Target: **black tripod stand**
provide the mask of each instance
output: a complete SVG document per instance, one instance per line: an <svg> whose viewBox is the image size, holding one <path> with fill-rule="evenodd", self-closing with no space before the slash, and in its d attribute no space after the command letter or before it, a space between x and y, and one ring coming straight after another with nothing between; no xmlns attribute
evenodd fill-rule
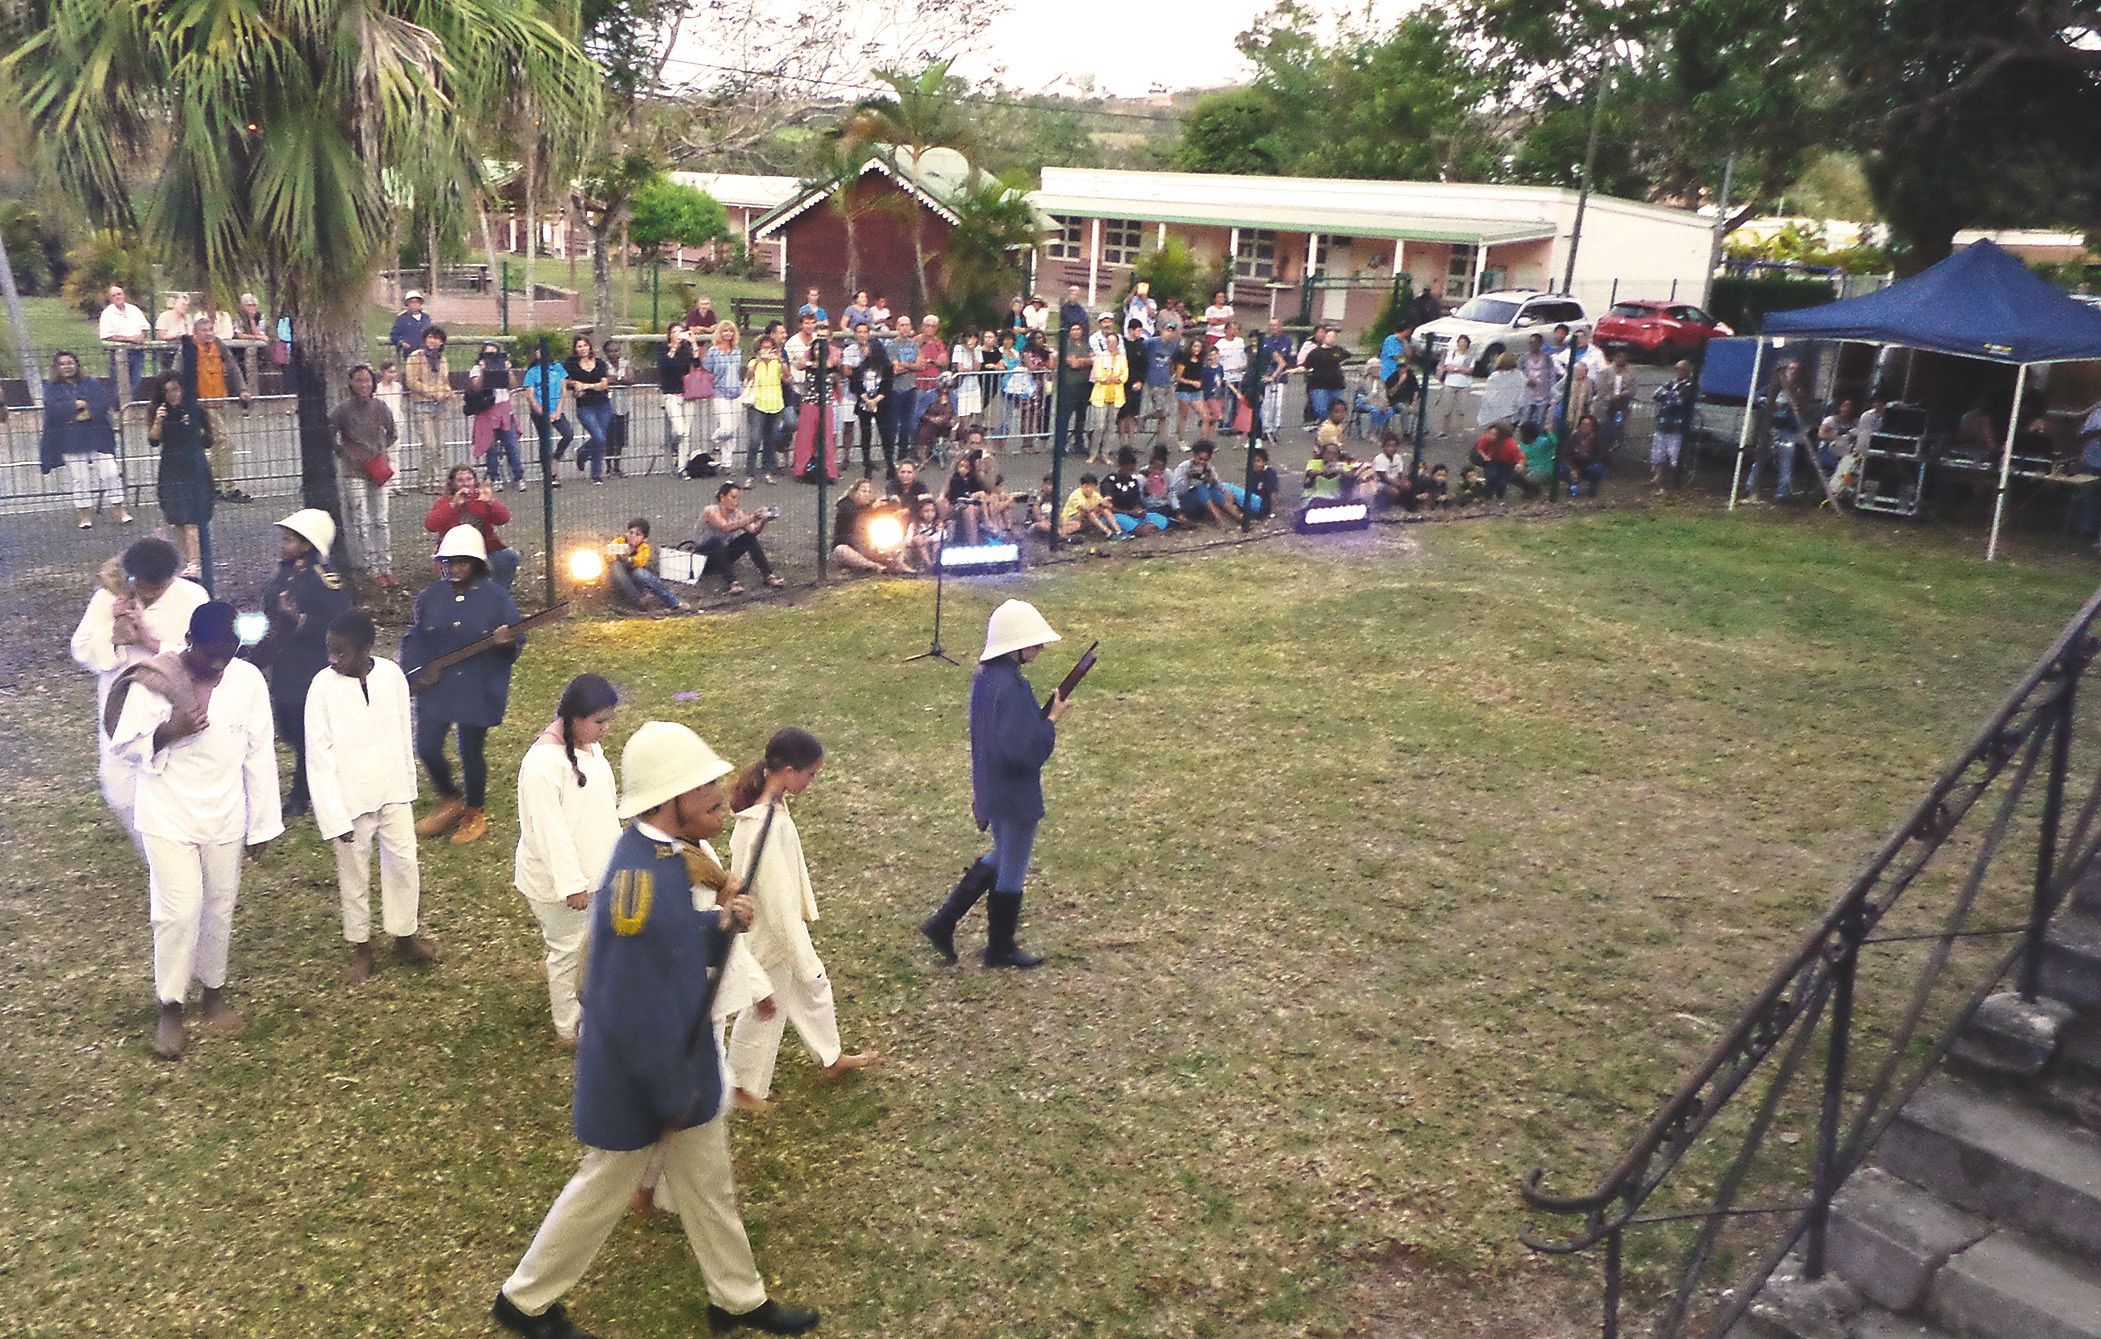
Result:
<svg viewBox="0 0 2101 1339"><path fill-rule="evenodd" d="M941 627L943 596L945 580L945 539L938 541L932 553L936 575L936 591L932 639L928 650L905 658L902 663L910 663L926 659L936 659L960 667L960 663L947 654L941 642Z"/></svg>

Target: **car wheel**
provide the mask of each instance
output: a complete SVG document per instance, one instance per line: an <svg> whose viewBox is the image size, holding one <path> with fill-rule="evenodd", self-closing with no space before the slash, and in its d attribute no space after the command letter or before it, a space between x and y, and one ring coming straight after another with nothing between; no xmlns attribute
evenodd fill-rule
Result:
<svg viewBox="0 0 2101 1339"><path fill-rule="evenodd" d="M1501 344L1493 344L1487 349L1482 357L1476 364L1475 375L1484 376L1494 369L1495 362L1505 351Z"/></svg>

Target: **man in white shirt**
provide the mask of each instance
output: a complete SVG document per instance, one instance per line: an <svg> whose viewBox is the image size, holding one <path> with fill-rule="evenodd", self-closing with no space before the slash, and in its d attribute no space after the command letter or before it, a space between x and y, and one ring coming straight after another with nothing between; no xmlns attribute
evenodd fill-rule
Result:
<svg viewBox="0 0 2101 1339"><path fill-rule="evenodd" d="M1566 381L1571 356L1578 358L1587 369L1590 382L1593 387L1602 386L1610 365L1604 355L1592 344L1590 332L1579 330L1573 333L1569 345L1556 353L1554 359L1557 372L1562 381Z"/></svg>
<svg viewBox="0 0 2101 1339"><path fill-rule="evenodd" d="M1024 322L1027 330L1043 333L1047 333L1050 312L1045 298L1039 293L1031 296L1024 308Z"/></svg>
<svg viewBox="0 0 2101 1339"><path fill-rule="evenodd" d="M99 322L98 336L101 341L141 346L153 331L152 323L141 309L129 302L124 287L112 284L107 291L108 304L102 311ZM133 347L127 353L128 384L121 389L126 395L137 396L139 383L144 374L144 347Z"/></svg>
<svg viewBox="0 0 2101 1339"><path fill-rule="evenodd" d="M402 960L420 964L436 961L435 951L417 935L420 882L412 808L417 793L408 684L397 663L371 655L376 630L369 616L352 609L336 616L326 631L328 665L311 680L304 707L308 789L319 834L331 843L337 871L344 937L352 952L345 980L354 985L368 981L373 967L369 881L375 838L379 849L383 924Z"/></svg>
<svg viewBox="0 0 2101 1339"><path fill-rule="evenodd" d="M71 654L80 667L96 676L96 726L101 790L106 801L143 858L145 851L133 821L135 781L132 764L116 756L102 721L111 686L122 670L182 645L194 611L211 598L201 585L177 575L181 557L170 543L157 537L138 540L100 570L98 587L71 639Z"/></svg>
<svg viewBox="0 0 2101 1339"><path fill-rule="evenodd" d="M156 320L154 333L158 340L173 344L193 333L188 295L177 291L169 296L167 309L162 312Z"/></svg>
<svg viewBox="0 0 2101 1339"><path fill-rule="evenodd" d="M251 858L283 831L268 690L260 670L236 658L235 607L214 600L198 607L191 619L187 647L127 669L113 687L105 721L113 718L111 747L138 769L136 821L147 852L159 1017L151 1049L160 1059L178 1059L185 1046L183 1007L192 976L203 986L202 1011L205 1026L231 1036L245 1025L224 999L231 926L245 845Z"/></svg>

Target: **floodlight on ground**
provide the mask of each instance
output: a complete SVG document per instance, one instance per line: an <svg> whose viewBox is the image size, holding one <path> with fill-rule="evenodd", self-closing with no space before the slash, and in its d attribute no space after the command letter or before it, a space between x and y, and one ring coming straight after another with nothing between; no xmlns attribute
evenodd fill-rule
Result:
<svg viewBox="0 0 2101 1339"><path fill-rule="evenodd" d="M874 514L867 522L866 535L870 545L877 553L892 554L902 551L906 535L904 522L897 513L887 511Z"/></svg>
<svg viewBox="0 0 2101 1339"><path fill-rule="evenodd" d="M1342 531L1368 529L1371 524L1370 508L1367 503L1350 501L1331 501L1310 503L1298 513L1294 527L1300 534L1331 533Z"/></svg>
<svg viewBox="0 0 2101 1339"><path fill-rule="evenodd" d="M252 646L258 644L268 632L269 621L266 613L250 611L238 613L234 621L234 630L240 646Z"/></svg>
<svg viewBox="0 0 2101 1339"><path fill-rule="evenodd" d="M1013 542L991 542L972 545L946 545L940 552L938 562L943 572L961 575L974 575L1018 571L1021 565L1021 545Z"/></svg>
<svg viewBox="0 0 2101 1339"><path fill-rule="evenodd" d="M585 546L572 550L566 559L566 569L571 580L581 584L595 583L604 577L606 570L606 558L596 547Z"/></svg>

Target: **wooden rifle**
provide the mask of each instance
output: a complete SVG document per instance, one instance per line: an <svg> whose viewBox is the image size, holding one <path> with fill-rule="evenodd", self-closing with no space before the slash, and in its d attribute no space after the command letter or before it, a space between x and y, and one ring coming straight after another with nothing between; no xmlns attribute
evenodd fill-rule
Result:
<svg viewBox="0 0 2101 1339"><path fill-rule="evenodd" d="M513 634L524 632L563 615L567 608L567 602L562 602L521 619L465 646L437 657L424 666L408 673L411 694L421 692L436 685L445 671L503 643L498 638L507 631Z"/></svg>
<svg viewBox="0 0 2101 1339"><path fill-rule="evenodd" d="M1064 678L1052 695L1041 707L1047 717L1053 705L1060 698L1070 698L1073 692L1095 665L1099 643L1096 639Z"/></svg>

